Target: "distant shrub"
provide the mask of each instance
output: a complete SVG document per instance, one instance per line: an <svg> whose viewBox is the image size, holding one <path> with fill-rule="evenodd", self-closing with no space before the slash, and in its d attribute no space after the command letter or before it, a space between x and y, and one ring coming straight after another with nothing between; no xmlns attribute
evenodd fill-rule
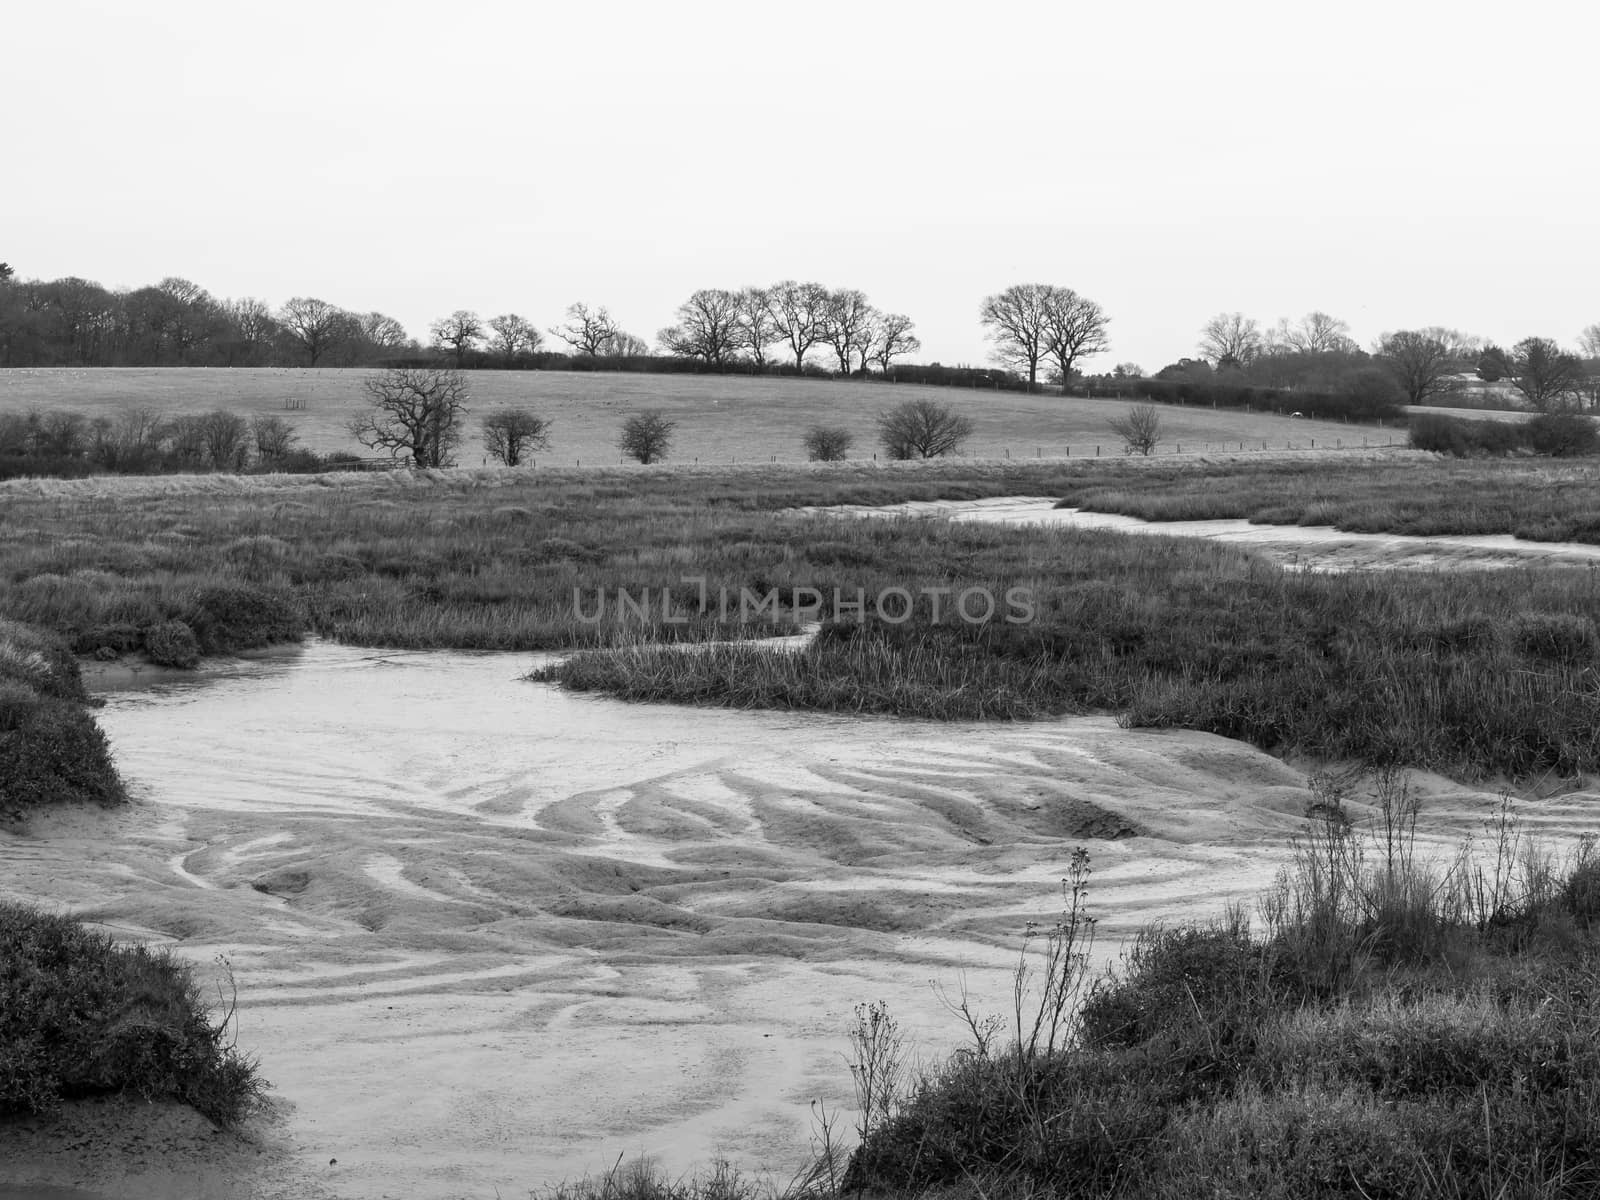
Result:
<svg viewBox="0 0 1600 1200"><path fill-rule="evenodd" d="M191 670L198 665L201 655L200 647L192 628L182 621L167 621L152 626L143 632L143 649L152 662L158 665Z"/></svg>
<svg viewBox="0 0 1600 1200"><path fill-rule="evenodd" d="M1460 457L1507 454L1526 448L1528 444L1524 426L1520 422L1495 420L1470 420L1435 414L1421 414L1413 417L1408 440L1413 448Z"/></svg>
<svg viewBox="0 0 1600 1200"><path fill-rule="evenodd" d="M972 419L960 414L950 405L927 399L906 401L879 415L877 420L880 442L888 457L895 460L928 459L956 453L975 430Z"/></svg>
<svg viewBox="0 0 1600 1200"><path fill-rule="evenodd" d="M1523 421L1460 419L1437 414L1423 414L1413 417L1410 432L1410 443L1414 448L1463 457L1479 455L1504 455L1521 451L1556 457L1570 457L1600 454L1600 429L1593 418L1574 413L1548 413Z"/></svg>
<svg viewBox="0 0 1600 1200"><path fill-rule="evenodd" d="M130 1092L149 1100L167 1098L187 1104L221 1126L235 1125L257 1104L266 1086L254 1062L237 1052L231 1040L231 1012L213 1020L190 967L163 950L117 946L107 935L85 929L74 921L13 904L0 904L0 1112L50 1113L64 1100L100 1094Z"/></svg>
<svg viewBox="0 0 1600 1200"><path fill-rule="evenodd" d="M810 461L832 462L845 460L854 441L854 435L846 428L834 426L813 425L805 433L803 443Z"/></svg>
<svg viewBox="0 0 1600 1200"><path fill-rule="evenodd" d="M1593 418L1576 413L1558 412L1542 414L1529 420L1525 426L1527 441L1536 453L1558 457L1592 456L1600 452L1600 429Z"/></svg>
<svg viewBox="0 0 1600 1200"><path fill-rule="evenodd" d="M657 410L647 410L630 416L624 422L618 437L618 446L625 455L643 464L649 464L663 460L669 451L676 423Z"/></svg>

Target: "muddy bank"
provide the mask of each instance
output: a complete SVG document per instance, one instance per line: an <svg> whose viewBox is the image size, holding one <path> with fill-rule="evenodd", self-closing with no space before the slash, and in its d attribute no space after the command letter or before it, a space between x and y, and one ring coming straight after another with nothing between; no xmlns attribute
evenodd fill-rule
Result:
<svg viewBox="0 0 1600 1200"><path fill-rule="evenodd" d="M239 1035L276 1086L277 1113L244 1131L262 1150L259 1180L244 1170L241 1196L298 1183L339 1197L509 1195L648 1152L677 1172L719 1158L784 1177L807 1158L812 1100L850 1107L844 1035L855 1003L885 999L928 1053L948 1052L961 1032L929 984L966 985L979 1008L1003 1012L1021 930L1058 912L1059 881L1073 845L1091 848L1103 954L1145 920L1200 916L1268 881L1309 800L1298 770L1242 744L1198 733L1124 730L1105 717L1002 727L620 704L521 681L532 656L378 652L316 644L195 679L109 692L101 717L137 799L125 811L56 813L1 841L4 895L32 898L129 936L170 944L220 982L225 962L239 985ZM1494 799L1434 781L1429 836L1476 828ZM0 1127L0 1183L75 1183L44 1169L13 1128ZM1582 828L1590 796L1543 802L1532 818L1557 832Z"/></svg>
<svg viewBox="0 0 1600 1200"><path fill-rule="evenodd" d="M1420 536L1345 532L1329 526L1293 526L1254 524L1242 519L1183 521L1148 521L1124 515L1055 507L1055 500L1045 497L1010 497L969 501L916 501L881 507L820 507L798 510L805 513L850 516L924 516L985 523L1064 526L1129 533L1206 538L1244 547L1283 564L1305 570L1489 568L1557 564L1600 565L1600 546L1573 542L1532 542L1506 535L1452 535Z"/></svg>

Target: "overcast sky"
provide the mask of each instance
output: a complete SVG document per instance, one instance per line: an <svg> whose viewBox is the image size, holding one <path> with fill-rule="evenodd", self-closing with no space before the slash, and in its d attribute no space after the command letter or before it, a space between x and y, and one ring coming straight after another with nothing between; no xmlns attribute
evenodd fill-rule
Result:
<svg viewBox="0 0 1600 1200"><path fill-rule="evenodd" d="M1106 0L1102 3L634 2L280 0L271 5L179 0L48 0L5 6L6 146L0 192L0 256L27 277L75 275L129 287L180 274L224 297L314 295L351 309L387 311L424 339L429 321L456 308L520 313L548 328L574 299L607 305L625 328L651 341L691 290L799 278L864 289L875 304L916 320L928 362L988 362L976 311L984 296L1016 281L1061 283L1100 301L1111 317L1112 350L1089 369L1131 360L1153 369L1193 351L1199 325L1215 312L1241 310L1266 324L1319 308L1346 319L1363 345L1388 328L1440 323L1507 343L1535 333L1569 343L1600 314L1599 6L1584 0L1341 0Z"/></svg>

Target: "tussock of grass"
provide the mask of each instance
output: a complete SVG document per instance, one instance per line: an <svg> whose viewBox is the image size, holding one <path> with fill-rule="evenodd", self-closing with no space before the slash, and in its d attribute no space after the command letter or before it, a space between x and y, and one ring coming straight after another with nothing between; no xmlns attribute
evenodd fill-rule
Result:
<svg viewBox="0 0 1600 1200"><path fill-rule="evenodd" d="M1509 807L1490 828L1486 845L1447 864L1421 862L1414 841L1415 804L1403 779L1389 774L1374 782L1379 817L1369 829L1352 829L1339 789L1324 779L1324 802L1275 889L1262 900L1259 931L1237 910L1217 924L1146 928L1111 972L1091 984L1070 1040L1044 1052L1020 1036L1004 1049L993 1043L994 1024L974 1020L962 1004L975 1043L898 1090L851 1160L844 1186L884 1196L953 1191L988 1196L1177 1197L1586 1197L1600 1187L1600 997L1591 985L1600 962L1600 930L1592 929L1593 844L1585 842L1560 869L1521 837ZM1080 986L1087 959L1069 954L1049 960L1058 990ZM1014 1028L1025 1033L1027 1008L1019 1004Z"/></svg>
<svg viewBox="0 0 1600 1200"><path fill-rule="evenodd" d="M168 1098L187 1103L220 1126L234 1125L254 1107L265 1089L254 1062L237 1052L230 1038L231 1010L215 1017L189 967L162 951L115 945L110 938L70 921L15 904L0 904L0 1112L51 1112L64 1100L109 1093L131 1093L147 1099Z"/></svg>

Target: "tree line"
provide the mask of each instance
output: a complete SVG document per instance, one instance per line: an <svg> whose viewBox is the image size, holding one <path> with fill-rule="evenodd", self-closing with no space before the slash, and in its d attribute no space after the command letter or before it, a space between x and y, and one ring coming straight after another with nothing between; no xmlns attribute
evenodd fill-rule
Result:
<svg viewBox="0 0 1600 1200"><path fill-rule="evenodd" d="M1540 413L1600 408L1600 322L1581 331L1576 348L1569 350L1550 337L1529 336L1508 349L1452 328L1429 326L1383 332L1368 352L1352 339L1347 322L1317 310L1295 322L1282 318L1271 329L1239 312L1219 313L1203 325L1198 344L1200 358L1183 358L1153 374L1156 381L1220 386L1240 386L1355 395L1380 403L1387 393L1393 403L1440 406L1463 400L1472 389L1472 382L1510 385L1526 407ZM1144 375L1129 363L1129 369L1118 368L1118 375Z"/></svg>
<svg viewBox="0 0 1600 1200"><path fill-rule="evenodd" d="M426 343L410 336L398 320L379 312L356 313L316 297L293 297L276 308L256 298L223 299L178 276L132 290L111 290L85 279L24 280L0 262L0 366L423 366L670 370L892 377L902 381L1034 391L1041 381L1071 392L1254 406L1267 392L1324 396L1328 413L1373 415L1399 404L1439 404L1463 392L1465 378L1509 383L1535 411L1600 407L1600 321L1585 328L1573 350L1548 337L1527 337L1509 348L1436 325L1383 333L1369 351L1356 344L1346 322L1319 310L1269 327L1239 312L1217 314L1201 328L1197 357L1183 357L1151 374L1129 361L1097 375L1085 372L1085 361L1110 350L1109 318L1100 304L1066 285L1016 284L983 299L977 312L998 370L912 363L921 346L911 317L875 307L861 290L792 279L761 287L699 289L686 298L652 344L621 327L605 306L575 301L559 324L544 328L516 312L486 317L462 308L431 322Z"/></svg>

